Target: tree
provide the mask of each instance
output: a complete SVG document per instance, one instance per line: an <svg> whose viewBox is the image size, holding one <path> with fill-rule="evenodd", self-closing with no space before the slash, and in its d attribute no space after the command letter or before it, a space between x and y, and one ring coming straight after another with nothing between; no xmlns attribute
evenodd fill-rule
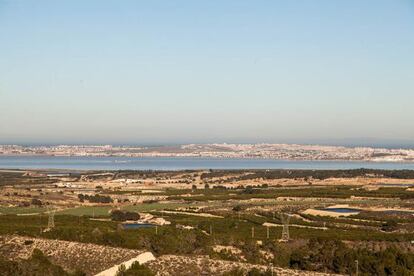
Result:
<svg viewBox="0 0 414 276"><path fill-rule="evenodd" d="M236 212L240 212L242 210L242 206L241 205L237 205L233 207L232 210Z"/></svg>
<svg viewBox="0 0 414 276"><path fill-rule="evenodd" d="M79 201L83 203L84 202L84 198L85 198L83 194L78 194L78 197Z"/></svg>
<svg viewBox="0 0 414 276"><path fill-rule="evenodd" d="M398 224L397 222L393 220L390 220L388 221L382 225L381 229L384 231L390 232L394 231L398 228Z"/></svg>
<svg viewBox="0 0 414 276"><path fill-rule="evenodd" d="M31 200L31 204L37 206L42 206L42 201L38 199L34 198Z"/></svg>
<svg viewBox="0 0 414 276"><path fill-rule="evenodd" d="M125 276L126 274L126 266L123 264L121 264L118 268L118 272L117 270L116 276Z"/></svg>
<svg viewBox="0 0 414 276"><path fill-rule="evenodd" d="M126 275L132 275L147 276L151 276L155 275L147 266L143 265L142 265L138 262L134 262L131 266L127 271L128 274Z"/></svg>

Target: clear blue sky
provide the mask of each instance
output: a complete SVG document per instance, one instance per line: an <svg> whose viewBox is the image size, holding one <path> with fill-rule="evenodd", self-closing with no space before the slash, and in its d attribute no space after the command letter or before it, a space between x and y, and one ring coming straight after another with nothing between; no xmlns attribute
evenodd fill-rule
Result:
<svg viewBox="0 0 414 276"><path fill-rule="evenodd" d="M414 0L385 0L243 1L218 0L198 1L102 1L60 1L0 0L0 143L135 143L238 142L319 142L372 140L379 141L401 140L414 142Z"/></svg>

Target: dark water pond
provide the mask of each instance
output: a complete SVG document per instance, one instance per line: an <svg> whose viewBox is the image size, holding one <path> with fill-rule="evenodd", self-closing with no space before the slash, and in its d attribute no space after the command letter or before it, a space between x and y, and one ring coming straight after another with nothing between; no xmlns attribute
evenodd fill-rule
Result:
<svg viewBox="0 0 414 276"><path fill-rule="evenodd" d="M353 208L325 208L322 210L329 211L339 213L358 213L362 210L359 209Z"/></svg>
<svg viewBox="0 0 414 276"><path fill-rule="evenodd" d="M124 229L136 229L141 228L154 227L154 225L153 224L141 223L126 223L122 225Z"/></svg>

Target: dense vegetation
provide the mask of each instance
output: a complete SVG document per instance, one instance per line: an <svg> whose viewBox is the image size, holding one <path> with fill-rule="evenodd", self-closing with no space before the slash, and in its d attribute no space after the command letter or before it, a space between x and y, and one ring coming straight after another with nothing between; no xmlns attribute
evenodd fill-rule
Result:
<svg viewBox="0 0 414 276"><path fill-rule="evenodd" d="M45 175L37 176L35 177L28 175L25 174L25 171L19 172L6 172L0 171L0 186L9 185L41 185L55 183L59 181L56 179L50 178Z"/></svg>
<svg viewBox="0 0 414 276"><path fill-rule="evenodd" d="M365 249L361 249L357 250L347 247L340 241L316 239L311 239L308 244L290 252L288 260L288 265L292 268L316 271L330 271L343 274L350 274L355 272L358 260L359 270L362 275L412 275L414 268L414 254L407 254L394 247L387 248L386 250L378 252L372 252Z"/></svg>
<svg viewBox="0 0 414 276"><path fill-rule="evenodd" d="M277 179L286 178L290 179L301 178L313 178L317 179L338 178L370 177L387 177L401 179L414 179L414 170L387 170L365 169L337 170L281 170L278 169L274 170L238 170L239 173L249 173L239 176L229 177L226 181L231 181L235 179L245 180L261 178L266 179ZM202 179L207 179L215 177L221 177L228 176L233 171L223 170L216 170L207 172L202 175Z"/></svg>
<svg viewBox="0 0 414 276"><path fill-rule="evenodd" d="M113 199L109 196L104 196L97 194L96 194L92 196L88 195L78 194L78 197L80 202L84 202L85 200L90 202L91 203L112 203L113 201Z"/></svg>
<svg viewBox="0 0 414 276"><path fill-rule="evenodd" d="M280 243L276 241L280 238L280 228L271 230L269 239L266 238L266 228L261 226L263 218L255 216L242 215L241 220L231 217L225 219L213 218L192 217L180 215L171 215L168 219L172 221L173 225L159 228L157 234L153 228L144 228L132 230L119 230L115 222L93 221L86 217L62 216L56 216L56 228L49 232L42 233L42 237L94 243L106 245L149 250L157 255L170 254L194 254L209 255L214 258L236 260L234 256L219 254L212 251L211 246L215 244L234 245L241 249L248 262L265 264L260 250L265 250L272 253L274 257L270 262L277 266L318 271L329 271L339 273L349 273L355 270L355 260L359 261L361 273L369 275L407 275L408 271L414 269L414 255L403 252L396 248L389 248L376 252L363 249L350 248L338 240L384 240L393 241L414 239L413 234L389 234L382 232L372 232L356 229L351 230L331 229L324 231L313 229L291 228L291 235L305 242L297 243ZM39 236L39 226L47 224L47 217L22 217L10 215L4 215L0 223L0 234L13 233L32 236ZM176 224L196 226L195 230L183 230L175 228ZM251 237L251 227L255 227L255 238ZM264 241L263 247L256 244L256 240ZM212 229L212 235L204 234Z"/></svg>
<svg viewBox="0 0 414 276"><path fill-rule="evenodd" d="M246 187L239 187L231 191L224 189L223 190L219 189L199 190L193 191L194 194L199 194L201 195L196 197L197 201L222 200L227 200L231 199L236 200L244 200L252 198L266 198L289 197L302 197L333 198L344 199L352 196L367 197L393 198L408 199L414 199L414 193L406 190L406 188L385 187L370 191L357 187L342 186L324 187L300 187L288 188L284 187L267 189L248 186ZM169 200L179 200L194 201L194 198L188 197L183 197L179 194L174 194L170 192ZM185 193L190 191L180 191L180 193Z"/></svg>
<svg viewBox="0 0 414 276"><path fill-rule="evenodd" d="M125 211L117 210L113 210L111 213L111 219L115 221L124 221L131 220L135 221L140 219L140 215L138 213L134 212Z"/></svg>

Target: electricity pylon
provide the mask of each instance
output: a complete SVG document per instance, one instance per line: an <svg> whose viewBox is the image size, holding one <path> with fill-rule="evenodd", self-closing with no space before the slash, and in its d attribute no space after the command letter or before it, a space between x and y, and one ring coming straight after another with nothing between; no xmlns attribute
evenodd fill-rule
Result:
<svg viewBox="0 0 414 276"><path fill-rule="evenodd" d="M54 217L55 213L55 209L53 207L49 206L47 207L48 213L48 225L46 231L49 231L55 227Z"/></svg>
<svg viewBox="0 0 414 276"><path fill-rule="evenodd" d="M281 241L286 242L290 240L289 228L290 214L282 213L281 214L280 216L281 220L282 224L283 222L283 227L282 232Z"/></svg>

